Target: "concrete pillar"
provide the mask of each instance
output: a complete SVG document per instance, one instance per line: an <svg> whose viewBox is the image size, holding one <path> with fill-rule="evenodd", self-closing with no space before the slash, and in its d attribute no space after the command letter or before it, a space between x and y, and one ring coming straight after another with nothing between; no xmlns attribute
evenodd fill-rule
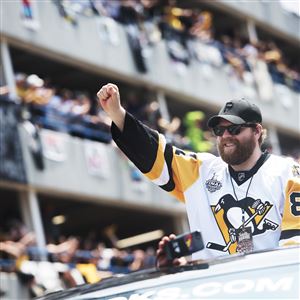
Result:
<svg viewBox="0 0 300 300"><path fill-rule="evenodd" d="M183 216L176 216L176 219L175 217L174 222L175 234L181 234L190 231L189 226L186 215L181 215Z"/></svg>
<svg viewBox="0 0 300 300"><path fill-rule="evenodd" d="M157 97L159 105L159 109L162 117L166 120L170 122L170 118L169 113L167 106L167 105L164 93L160 91L159 93L158 91Z"/></svg>
<svg viewBox="0 0 300 300"><path fill-rule="evenodd" d="M5 39L4 38L1 42L1 58L3 65L3 70L6 84L7 84L9 91L9 97L13 100L18 101L18 98L15 83L15 78L14 74L13 67L9 50L8 45Z"/></svg>
<svg viewBox="0 0 300 300"><path fill-rule="evenodd" d="M253 43L256 43L258 40L255 24L253 20L248 20L247 23L247 27L249 40Z"/></svg>
<svg viewBox="0 0 300 300"><path fill-rule="evenodd" d="M36 192L33 190L29 190L31 191L22 192L20 196L21 204L22 214L24 218L24 221L29 228L31 228L35 234L36 235L37 247L41 249L45 249L46 245L46 241L44 232L43 227L41 214L38 200ZM46 256L41 258L46 259Z"/></svg>
<svg viewBox="0 0 300 300"><path fill-rule="evenodd" d="M34 231L33 225L32 222L32 218L30 214L30 209L28 199L28 194L26 191L22 191L20 192L19 193L19 198L20 210L22 218L22 220L26 226L30 231Z"/></svg>
<svg viewBox="0 0 300 300"><path fill-rule="evenodd" d="M267 136L268 136L270 141L272 145L272 151L274 154L281 155L282 153L279 141L277 130L273 127L269 127L267 132Z"/></svg>

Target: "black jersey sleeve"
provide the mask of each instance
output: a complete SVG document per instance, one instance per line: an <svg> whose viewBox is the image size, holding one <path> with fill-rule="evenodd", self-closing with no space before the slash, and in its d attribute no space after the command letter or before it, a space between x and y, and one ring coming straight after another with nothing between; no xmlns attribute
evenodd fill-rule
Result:
<svg viewBox="0 0 300 300"><path fill-rule="evenodd" d="M126 113L124 127L122 133L113 122L111 129L113 139L117 145L124 153L136 166L142 173L154 183L180 200L184 202L184 192L192 183L196 181L199 175L199 169L200 161L195 153L188 153L167 143L165 137L161 134L145 125L128 113Z"/></svg>
<svg viewBox="0 0 300 300"><path fill-rule="evenodd" d="M117 145L124 153L137 167L142 173L148 173L151 169L155 161L156 156L159 144L159 133L143 124L139 120L135 119L132 115L127 112L125 118L125 120L123 132L120 131L116 125L112 122L111 131L113 139Z"/></svg>

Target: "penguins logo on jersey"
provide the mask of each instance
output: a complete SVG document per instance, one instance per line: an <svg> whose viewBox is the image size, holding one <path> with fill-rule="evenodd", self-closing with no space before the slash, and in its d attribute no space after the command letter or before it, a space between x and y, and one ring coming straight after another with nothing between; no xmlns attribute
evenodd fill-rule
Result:
<svg viewBox="0 0 300 300"><path fill-rule="evenodd" d="M237 244L236 239L236 230L242 227L242 217L244 213L244 226L251 227L252 232L252 236L258 235L270 230L276 230L279 225L268 219L265 217L273 206L267 201L263 202L262 200L249 197L236 201L234 197L230 194L227 194L219 199L217 205L211 207L214 216L224 239L225 245L218 244L213 242L208 242L206 246L207 248L219 251L225 252L229 251L229 254L236 253Z"/></svg>

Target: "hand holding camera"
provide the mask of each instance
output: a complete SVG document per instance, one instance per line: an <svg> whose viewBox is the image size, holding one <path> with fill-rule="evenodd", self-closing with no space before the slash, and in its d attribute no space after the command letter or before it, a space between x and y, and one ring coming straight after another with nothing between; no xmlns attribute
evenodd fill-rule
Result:
<svg viewBox="0 0 300 300"><path fill-rule="evenodd" d="M201 234L199 231L195 231L191 233L187 233L177 236L173 234L168 236L164 236L159 243L157 253L157 267L172 266L178 266L187 264L187 261L184 256L186 256L203 249L204 246Z"/></svg>

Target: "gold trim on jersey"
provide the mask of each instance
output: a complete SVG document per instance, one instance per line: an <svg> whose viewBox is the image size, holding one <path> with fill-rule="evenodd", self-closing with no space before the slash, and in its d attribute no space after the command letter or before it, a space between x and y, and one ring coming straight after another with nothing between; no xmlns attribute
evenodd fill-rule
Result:
<svg viewBox="0 0 300 300"><path fill-rule="evenodd" d="M283 230L282 231L298 229L299 231L300 227L300 178L294 178L289 180L286 186L285 193L285 202L281 228ZM299 219L296 222L295 219Z"/></svg>
<svg viewBox="0 0 300 300"><path fill-rule="evenodd" d="M166 141L163 135L159 134L157 155L152 168L149 172L144 174L153 182L158 185L162 186L167 184L170 180L174 180L175 187L169 193L179 200L184 202L184 193L199 177L199 168L202 162L191 156L188 152L182 151L178 154L175 147L172 147L173 156L170 167L167 162L168 161L165 155ZM169 171L171 168L172 166L172 178L170 175Z"/></svg>
<svg viewBox="0 0 300 300"><path fill-rule="evenodd" d="M176 195L179 200L184 201L184 197L183 193L199 178L199 168L202 162L192 157L186 152L185 155L179 154L174 153L176 149L173 148L173 155L172 168L174 173L173 177L175 184ZM177 175L180 174L180 177Z"/></svg>
<svg viewBox="0 0 300 300"><path fill-rule="evenodd" d="M161 172L164 170L164 165L166 165L164 155L164 153L166 145L166 141L164 136L160 134L158 136L159 140L158 141L158 147L157 154L153 165L151 170L147 173L143 174L146 176L151 180L158 180L160 179L162 175L166 176L165 172ZM162 179L163 183L165 180Z"/></svg>

